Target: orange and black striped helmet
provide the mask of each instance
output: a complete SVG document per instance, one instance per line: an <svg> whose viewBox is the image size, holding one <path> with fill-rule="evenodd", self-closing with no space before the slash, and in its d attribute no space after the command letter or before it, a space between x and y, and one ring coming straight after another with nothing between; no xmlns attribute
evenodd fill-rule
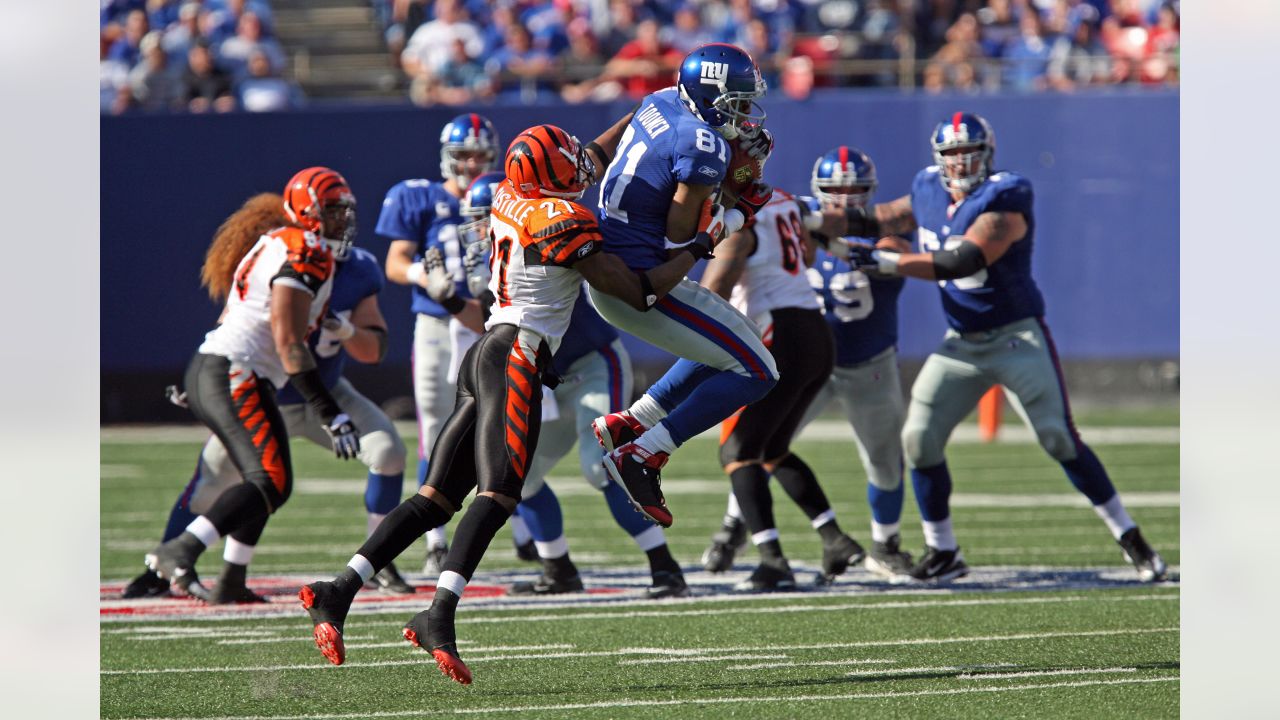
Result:
<svg viewBox="0 0 1280 720"><path fill-rule="evenodd" d="M283 194L285 211L291 221L309 231L314 232L332 243L335 256L343 260L353 241L356 228L355 217L355 199L347 182L340 173L325 167L311 167L298 172L287 184Z"/></svg>
<svg viewBox="0 0 1280 720"><path fill-rule="evenodd" d="M554 125L538 125L524 131L515 137L508 149L505 160L505 172L518 194L524 197L556 197L574 199L580 197L594 178L594 167L577 138Z"/></svg>

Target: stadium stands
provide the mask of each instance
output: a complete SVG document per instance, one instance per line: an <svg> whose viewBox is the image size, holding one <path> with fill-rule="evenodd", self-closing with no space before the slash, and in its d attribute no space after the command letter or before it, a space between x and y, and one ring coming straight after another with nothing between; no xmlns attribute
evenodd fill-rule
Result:
<svg viewBox="0 0 1280 720"><path fill-rule="evenodd" d="M771 86L797 98L823 87L903 87L934 93L946 91L1063 91L1102 85L1164 86L1178 83L1180 21L1177 0L830 0L271 0L103 0L101 14L101 95L103 111L277 109L300 106L302 96L351 101L403 102L406 97L420 105L462 105L478 101L517 102L558 98L570 103L609 100L665 83L672 60L704 41L733 42L753 52ZM247 93L259 98L266 80L272 80L271 100L245 103ZM205 69L196 45L207 47L215 68Z"/></svg>

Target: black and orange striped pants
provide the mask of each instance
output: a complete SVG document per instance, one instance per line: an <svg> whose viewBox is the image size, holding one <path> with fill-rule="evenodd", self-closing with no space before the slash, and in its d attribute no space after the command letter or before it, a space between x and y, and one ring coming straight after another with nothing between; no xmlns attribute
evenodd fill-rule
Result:
<svg viewBox="0 0 1280 720"><path fill-rule="evenodd" d="M287 428L276 401L277 390L270 381L259 377L249 369L218 355L197 354L188 366L184 380L191 410L222 442L243 479L258 488L272 514L289 499L292 487L292 472Z"/></svg>
<svg viewBox="0 0 1280 720"><path fill-rule="evenodd" d="M453 412L446 421L431 451L427 484L443 493L455 507L459 507L474 488L518 499L537 444L541 425L542 374L552 359L549 347L537 334L502 323L488 331L468 350L461 363L457 385L457 399Z"/></svg>

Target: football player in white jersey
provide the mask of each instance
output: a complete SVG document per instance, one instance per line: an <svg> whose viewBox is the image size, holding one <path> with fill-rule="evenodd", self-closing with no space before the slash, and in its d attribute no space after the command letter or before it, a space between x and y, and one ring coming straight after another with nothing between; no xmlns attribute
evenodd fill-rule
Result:
<svg viewBox="0 0 1280 720"><path fill-rule="evenodd" d="M335 252L344 253L351 246L355 230L355 199L344 177L329 168L315 167L298 172L284 188L284 209L292 225L265 233L238 262L222 323L207 335L187 370L184 383L191 410L224 443L244 482L224 490L209 510L192 521L178 537L162 544L144 558L148 567L184 590L195 580L194 562L209 545L229 534L227 562L244 568L233 548L255 546L268 518L288 500L293 486L287 429L276 402L276 389L288 381L316 412L337 456L349 460L359 453L359 432L325 386L306 342L311 331L318 327L331 291ZM228 258L221 233L210 247L205 272L234 258ZM221 583L244 585L244 578L224 576Z"/></svg>
<svg viewBox="0 0 1280 720"><path fill-rule="evenodd" d="M823 541L822 579L827 582L864 558L863 548L840 529L829 502L810 467L789 449L791 441L812 400L830 377L834 359L834 341L806 275L807 259L812 257L812 241L802 221L801 208L791 195L776 189L772 198L743 229L726 238L707 267L701 284L725 298L762 329L764 340L778 366L779 382L764 396L724 421L719 460L731 480L732 493L762 560L750 577L736 587L740 590L756 592L796 589L795 578L781 548L768 485L771 473L807 515Z"/></svg>
<svg viewBox="0 0 1280 720"><path fill-rule="evenodd" d="M519 134L508 150L505 163L507 179L497 190L491 212L491 236L494 242L492 278L489 287L495 298L484 336L466 352L459 377L457 403L433 449L429 479L419 492L396 508L333 581L308 584L299 594L313 621L315 643L328 660L339 665L346 659L341 630L351 602L363 583L428 529L447 522L474 487L479 491L459 523L431 607L407 622L403 634L408 641L431 652L443 673L463 684L471 683L471 672L458 655L454 625L457 604L489 544L518 503L540 428L541 379L566 330L583 278L595 289L619 297L638 309L652 306L681 280L697 259L708 255L714 242L706 232L695 242L701 245L645 272L635 274L617 257L603 252L599 225L589 210L574 202L597 176L596 170L614 149L629 117L622 119L586 149L561 128L542 124ZM657 503L657 487L637 485L626 490L638 502Z"/></svg>

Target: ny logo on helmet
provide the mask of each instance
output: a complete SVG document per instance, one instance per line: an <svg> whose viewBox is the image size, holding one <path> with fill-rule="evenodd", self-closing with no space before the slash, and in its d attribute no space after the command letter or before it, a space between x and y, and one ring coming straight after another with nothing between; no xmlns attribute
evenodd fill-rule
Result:
<svg viewBox="0 0 1280 720"><path fill-rule="evenodd" d="M720 85L727 79L728 69L728 63L711 62L705 61L701 63L701 75L700 80L702 84L715 85Z"/></svg>
<svg viewBox="0 0 1280 720"><path fill-rule="evenodd" d="M944 124L942 128L943 142L966 142L970 139L968 129L966 123L954 123L952 124Z"/></svg>

